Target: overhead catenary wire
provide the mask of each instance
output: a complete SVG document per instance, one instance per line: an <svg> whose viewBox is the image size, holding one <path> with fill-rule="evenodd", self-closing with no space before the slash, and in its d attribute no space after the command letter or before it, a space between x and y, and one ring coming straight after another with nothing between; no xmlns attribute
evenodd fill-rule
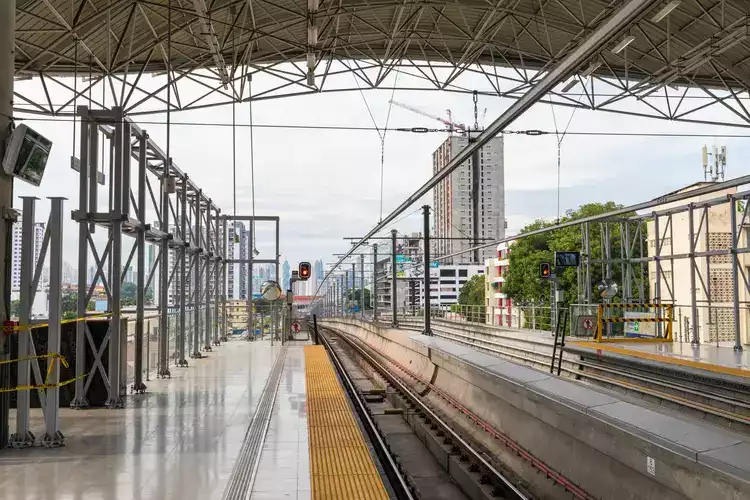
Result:
<svg viewBox="0 0 750 500"><path fill-rule="evenodd" d="M750 133L730 133L656 132L597 131L586 130L574 131L569 130L564 135L569 136L629 137L674 138L750 138ZM281 123L253 123L251 128L257 128L301 130L318 130L368 132L384 129L368 126L324 125ZM172 121L169 126L173 127L184 126L230 128L234 126L238 128L248 128L251 124L239 123L233 125L231 121L227 122L178 122ZM15 121L22 122L57 122L62 123L73 122L73 117L45 117L41 116L25 117L2 114ZM555 130L537 129L526 129L522 130L503 130L501 135L515 135L538 136L555 135ZM429 129L422 127L391 127L387 130L396 132L421 133L431 132L442 133L450 133L450 129ZM150 120L148 121L138 121L138 125L165 125L167 121Z"/></svg>

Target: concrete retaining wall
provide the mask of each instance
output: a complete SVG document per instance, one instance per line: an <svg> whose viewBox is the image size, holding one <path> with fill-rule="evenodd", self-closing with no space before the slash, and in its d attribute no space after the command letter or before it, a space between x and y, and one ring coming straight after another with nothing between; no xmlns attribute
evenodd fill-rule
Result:
<svg viewBox="0 0 750 500"><path fill-rule="evenodd" d="M437 366L436 386L450 395L540 459L597 498L610 499L750 499L750 447L743 436L665 410L649 408L615 393L563 379L445 340L353 320L328 320L322 324L359 337L376 350L394 359L427 381L432 377ZM518 468L515 472L532 485L540 479L529 476L529 468Z"/></svg>

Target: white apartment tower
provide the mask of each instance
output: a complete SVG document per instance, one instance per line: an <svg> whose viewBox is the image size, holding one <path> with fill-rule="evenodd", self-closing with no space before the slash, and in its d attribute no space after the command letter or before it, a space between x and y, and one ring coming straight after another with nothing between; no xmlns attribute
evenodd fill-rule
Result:
<svg viewBox="0 0 750 500"><path fill-rule="evenodd" d="M23 237L22 236L22 219L19 217L18 221L13 224L12 235L12 268L11 279L12 291L19 291L21 278L21 257ZM42 222L35 222L33 232L33 244L34 258L35 266L39 259L46 228L46 224Z"/></svg>
<svg viewBox="0 0 750 500"><path fill-rule="evenodd" d="M471 158L456 169L433 189L434 222L433 236L437 238L465 238L474 236L474 216L472 199L473 179L473 164ZM478 235L481 238L502 239L505 235L504 157L503 137L499 135L482 147L479 153L479 194ZM433 154L433 173L438 173L470 142L466 136L450 136ZM473 242L469 239L459 240L435 240L431 246L439 257L470 248ZM476 261L474 252L468 252L447 260L443 260L440 264L483 264L486 259L494 258L496 253L495 248L489 247L479 251L479 262Z"/></svg>

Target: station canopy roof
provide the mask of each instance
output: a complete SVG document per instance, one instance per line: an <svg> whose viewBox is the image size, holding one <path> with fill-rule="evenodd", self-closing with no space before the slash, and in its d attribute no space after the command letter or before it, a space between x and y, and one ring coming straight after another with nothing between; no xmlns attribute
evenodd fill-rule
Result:
<svg viewBox="0 0 750 500"><path fill-rule="evenodd" d="M487 76L488 84L482 92L502 95L520 92L556 63L608 17L622 2L606 0L57 0L17 0L16 78L91 74L92 78L108 77L120 83L137 87L139 77L172 71L173 80L200 78L204 85L230 99L247 99L246 90L235 88L246 74L265 73L279 79L279 86L258 98L342 89L332 79L337 75L354 73L362 88L393 87L392 71L405 72L433 89L470 91L459 83L466 72ZM561 87L588 89L597 79L622 88L623 97L647 96L662 89L691 88L712 95L716 92L744 93L750 83L750 42L747 38L750 4L744 0L660 0L636 22L622 30L616 41L579 67L575 81L561 82ZM213 99L205 95L193 105L208 105ZM511 75L498 73L497 67L512 68ZM415 86L406 79L399 86ZM185 108L185 99L174 106Z"/></svg>

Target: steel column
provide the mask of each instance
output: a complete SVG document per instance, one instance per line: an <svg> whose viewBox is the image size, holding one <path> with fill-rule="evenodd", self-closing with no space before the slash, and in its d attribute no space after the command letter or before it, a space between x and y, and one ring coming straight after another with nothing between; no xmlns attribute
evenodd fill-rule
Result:
<svg viewBox="0 0 750 500"><path fill-rule="evenodd" d="M110 391L106 406L110 408L121 408L123 404L121 396L121 300L122 244L122 200L125 190L123 186L123 163L131 158L124 158L124 143L129 140L129 133L126 137L122 109L116 107L112 108L114 123L114 159L113 166L114 172L112 188L113 196L111 210L111 246L109 284L111 288L111 310L110 335L108 347L109 351L109 368L108 373L110 384ZM92 170L91 174L96 175Z"/></svg>
<svg viewBox="0 0 750 500"><path fill-rule="evenodd" d="M659 220L659 216L654 212L652 213L654 220L654 228L655 238L654 242L655 246L655 267L656 271L655 296L652 302L657 303L656 312L656 317L661 318L660 310L661 298L661 278L662 274L660 254L661 254L661 246L660 242L661 240ZM660 322L656 322L657 337L661 337L662 331Z"/></svg>
<svg viewBox="0 0 750 500"><path fill-rule="evenodd" d="M134 378L133 391L142 393L147 388L143 382L143 353L144 331L145 284L145 276L146 270L145 255L146 239L145 241L146 223L145 215L146 209L147 142L148 135L143 130L139 139L138 156L138 214L139 226L137 234L137 292L136 313Z"/></svg>
<svg viewBox="0 0 750 500"><path fill-rule="evenodd" d="M50 234L49 247L49 264L50 268L49 289L49 309L47 347L47 353L59 353L61 341L61 297L63 258L63 203L66 198L52 197L48 229ZM45 434L43 438L43 444L48 447L62 446L64 438L59 428L59 389L57 385L60 381L60 360L48 357L47 362L48 366L46 379L45 383L54 385L46 390L46 396L44 417L45 423Z"/></svg>
<svg viewBox="0 0 750 500"><path fill-rule="evenodd" d="M220 210L217 209L214 221L214 283L214 308L213 313L214 317L213 330L214 333L213 338L215 346L220 344L219 325L219 302L224 302L223 293L223 289L219 287L221 284L220 280L222 275L222 270L221 265L223 253L221 243L221 234L220 227L221 221L220 214Z"/></svg>
<svg viewBox="0 0 750 500"><path fill-rule="evenodd" d="M169 257L170 253L169 238L165 238L161 243L161 253L162 257L159 268L159 311L160 315L158 337L158 365L157 376L164 378L171 376L168 364L168 313L169 291ZM168 157L165 162L165 174L161 181L161 225L160 230L170 235L169 216L170 211L168 185L172 167L172 158Z"/></svg>
<svg viewBox="0 0 750 500"><path fill-rule="evenodd" d="M211 305L212 301L211 292L211 270L212 268L210 246L211 236L211 200L208 198L206 206L206 217L205 236L201 241L201 245L205 245L205 249L202 254L205 261L205 302L206 306L205 315L204 338L204 348L207 352L212 350L211 333L212 329L211 314Z"/></svg>
<svg viewBox="0 0 750 500"><path fill-rule="evenodd" d="M373 309L373 321L377 322L378 318L377 295L378 276L377 271L377 266L378 244L373 244L373 290L371 296L372 305Z"/></svg>
<svg viewBox="0 0 750 500"><path fill-rule="evenodd" d="M5 0L0 2L0 158L4 157L6 141L10 135L13 114L14 87L15 24L16 12L16 0ZM0 169L0 209L3 213L0 219L0 257L4 278L1 284L3 288L0 294L0 321L9 320L11 284L10 280L12 261L11 257L12 247L10 236L12 229L12 221L5 213L7 209L11 209L13 204L13 178ZM7 444L9 436L10 393L0 393L0 449ZM0 386L6 387L10 385L9 364L2 364L0 368ZM0 338L0 360L10 360L10 350L5 338Z"/></svg>
<svg viewBox="0 0 750 500"><path fill-rule="evenodd" d="M201 210L202 194L202 190L198 190L194 198L195 217L194 221L195 227L195 233L194 237L197 248L195 250L194 260L195 274L194 301L194 333L193 337L194 349L194 355L197 359L201 357L200 346L202 338L201 323L201 314L200 310L202 290L202 281L201 250L202 226L201 221L202 215Z"/></svg>
<svg viewBox="0 0 750 500"><path fill-rule="evenodd" d="M430 208L427 204L423 206L424 256L424 329L423 334L432 336L430 312L431 314L430 277L430 223Z"/></svg>
<svg viewBox="0 0 750 500"><path fill-rule="evenodd" d="M691 323L692 329L691 344L695 346L699 344L698 312L697 308L696 271L696 264L695 260L696 244L694 221L694 210L693 203L690 202L688 212L689 234L690 243L689 248L690 282L691 312Z"/></svg>
<svg viewBox="0 0 750 500"><path fill-rule="evenodd" d="M227 296L227 263L228 227L227 219L223 219L222 250L222 260L221 264L222 270L222 341L228 341L227 322L227 312L226 308Z"/></svg>
<svg viewBox="0 0 750 500"><path fill-rule="evenodd" d="M733 351L742 351L743 349L741 340L739 294L739 278L738 265L739 267L737 248L737 233L736 200L734 196L729 196L730 209L731 239L732 237L731 246L732 271L733 289L733 305L734 319L735 341Z"/></svg>
<svg viewBox="0 0 750 500"><path fill-rule="evenodd" d="M391 272L392 270L391 282L392 280L391 286L392 292L391 296L392 316L392 327L398 327L397 304L397 266L396 262L397 242L397 232L395 229L391 231L392 248Z"/></svg>
<svg viewBox="0 0 750 500"><path fill-rule="evenodd" d="M252 220L249 225L248 238L248 294L247 298L248 310L248 321L247 325L248 329L248 341L252 341L255 340L254 331L254 319L253 308L254 304L253 297L253 287L252 281L254 269L253 263L255 258L254 251L255 247L254 234L254 220Z"/></svg>
<svg viewBox="0 0 750 500"><path fill-rule="evenodd" d="M22 197L22 240L21 251L19 325L23 327L30 325L30 320L35 290L32 289L35 264L34 240L35 203L38 198L34 197ZM10 438L14 447L20 447L31 446L35 439L29 429L30 391L26 390L18 390L16 401L16 433ZM22 331L18 336L18 358L23 359L31 356L33 338L29 331ZM25 387L30 385L30 361L26 359L17 363L17 386Z"/></svg>
<svg viewBox="0 0 750 500"><path fill-rule="evenodd" d="M365 318L365 289L364 266L364 254L360 254L360 299L361 317L363 321Z"/></svg>
<svg viewBox="0 0 750 500"><path fill-rule="evenodd" d="M80 131L79 192L78 217L78 276L77 299L77 317L85 317L87 308L86 297L88 289L87 282L88 248L87 238L88 234L88 224L85 218L87 210L89 195L89 186L88 181L89 171L96 177L96 172L91 170L89 158L89 140L99 135L95 126L89 122L88 108L84 106L79 106L76 111L81 120ZM76 324L75 396L71 404L71 408L82 408L88 406L84 388L84 377L86 373L86 333L87 323L79 320Z"/></svg>
<svg viewBox="0 0 750 500"><path fill-rule="evenodd" d="M177 366L185 367L189 365L186 358L186 326L185 322L186 308L186 302L188 298L187 281L187 269L188 265L187 256L187 249L189 245L188 226L187 226L189 210L187 197L188 185L188 176L184 175L182 179L182 184L180 194L181 205L180 216L180 231L182 245L177 249L180 269L179 270L179 325L177 334L178 352L178 357Z"/></svg>

